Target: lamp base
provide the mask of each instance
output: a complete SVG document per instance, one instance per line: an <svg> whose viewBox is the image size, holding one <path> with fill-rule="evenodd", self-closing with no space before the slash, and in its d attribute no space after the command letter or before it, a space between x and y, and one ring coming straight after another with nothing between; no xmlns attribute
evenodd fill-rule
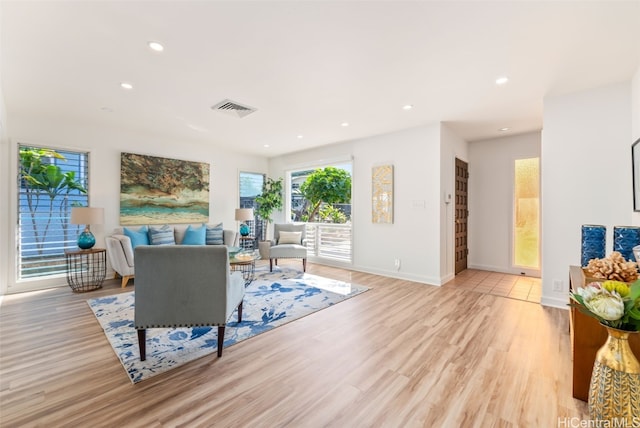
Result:
<svg viewBox="0 0 640 428"><path fill-rule="evenodd" d="M80 249L87 250L92 248L95 244L96 243L94 235L89 231L84 230L78 237L77 244Z"/></svg>
<svg viewBox="0 0 640 428"><path fill-rule="evenodd" d="M239 231L241 236L248 236L250 232L250 229L248 225L244 223L243 222L240 226Z"/></svg>

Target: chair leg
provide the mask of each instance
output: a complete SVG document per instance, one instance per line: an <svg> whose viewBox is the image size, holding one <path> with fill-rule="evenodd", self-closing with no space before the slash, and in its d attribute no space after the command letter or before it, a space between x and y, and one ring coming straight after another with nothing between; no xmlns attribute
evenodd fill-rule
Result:
<svg viewBox="0 0 640 428"><path fill-rule="evenodd" d="M273 266L273 259L270 258L269 260L270 264L270 272L272 272Z"/></svg>
<svg viewBox="0 0 640 428"><path fill-rule="evenodd" d="M218 337L217 356L221 358L223 348L224 338L225 326L218 326Z"/></svg>
<svg viewBox="0 0 640 428"><path fill-rule="evenodd" d="M242 300L238 306L238 323L242 322L242 314L243 306L243 302Z"/></svg>
<svg viewBox="0 0 640 428"><path fill-rule="evenodd" d="M122 279L121 288L125 288L127 285L129 280L133 278L135 276L131 275L126 275L128 276L122 276Z"/></svg>
<svg viewBox="0 0 640 428"><path fill-rule="evenodd" d="M141 361L145 361L146 359L146 329L138 329L137 332L139 348L139 350Z"/></svg>
<svg viewBox="0 0 640 428"><path fill-rule="evenodd" d="M305 258L302 259L303 267L303 272L306 272L306 265L307 259Z"/></svg>

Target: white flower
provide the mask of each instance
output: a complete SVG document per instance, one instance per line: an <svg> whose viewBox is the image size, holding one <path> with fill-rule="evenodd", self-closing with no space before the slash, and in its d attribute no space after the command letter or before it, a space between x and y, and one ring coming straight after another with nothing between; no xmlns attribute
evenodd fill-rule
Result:
<svg viewBox="0 0 640 428"><path fill-rule="evenodd" d="M609 321L615 321L620 319L624 314L624 303L622 298L616 293L612 293L602 288L598 289L588 286L590 287L585 287L584 293L581 293L585 305L589 310L602 319Z"/></svg>
<svg viewBox="0 0 640 428"><path fill-rule="evenodd" d="M601 289L600 283L596 282L592 282L584 287L578 287L576 291L581 296L582 296L584 301L591 299L594 295L600 292L602 288Z"/></svg>

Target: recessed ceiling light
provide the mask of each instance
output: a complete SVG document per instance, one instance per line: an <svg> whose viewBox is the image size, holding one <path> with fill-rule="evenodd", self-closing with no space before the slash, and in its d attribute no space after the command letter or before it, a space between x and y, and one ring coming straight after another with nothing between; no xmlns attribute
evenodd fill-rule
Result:
<svg viewBox="0 0 640 428"><path fill-rule="evenodd" d="M341 126L346 127L350 126L349 125L349 123L348 122L345 122L341 123Z"/></svg>
<svg viewBox="0 0 640 428"><path fill-rule="evenodd" d="M506 127L502 127L504 128L500 128L499 131L504 132L510 130L510 128Z"/></svg>
<svg viewBox="0 0 640 428"><path fill-rule="evenodd" d="M405 104L402 108L405 110L411 110L413 107L413 105L407 104L406 106Z"/></svg>
<svg viewBox="0 0 640 428"><path fill-rule="evenodd" d="M502 77L497 78L495 82L498 85L502 85L506 84L509 80L506 76L502 76Z"/></svg>
<svg viewBox="0 0 640 428"><path fill-rule="evenodd" d="M263 147L268 148L271 146L268 144L264 144Z"/></svg>
<svg viewBox="0 0 640 428"><path fill-rule="evenodd" d="M298 139L302 139L303 137L303 135L298 135L297 137Z"/></svg>
<svg viewBox="0 0 640 428"><path fill-rule="evenodd" d="M133 85L130 83L127 82L123 82L119 85L124 89L130 90L133 89Z"/></svg>
<svg viewBox="0 0 640 428"><path fill-rule="evenodd" d="M163 45L158 42L153 41L149 41L148 44L149 48L157 52L162 52L164 49Z"/></svg>

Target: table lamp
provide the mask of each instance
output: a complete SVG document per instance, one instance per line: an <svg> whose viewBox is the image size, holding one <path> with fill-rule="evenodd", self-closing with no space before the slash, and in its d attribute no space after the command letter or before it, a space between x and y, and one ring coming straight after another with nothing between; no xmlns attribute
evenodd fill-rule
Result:
<svg viewBox="0 0 640 428"><path fill-rule="evenodd" d="M92 248L95 244L95 238L90 229L90 224L102 224L104 220L104 212L103 208L79 207L72 207L70 223L73 224L82 224L86 225L84 231L78 235L77 245L80 249L87 250Z"/></svg>
<svg viewBox="0 0 640 428"><path fill-rule="evenodd" d="M243 223L239 227L239 231L241 236L248 236L250 232L250 227L244 222L254 219L254 215L253 208L239 208L235 210L235 220Z"/></svg>

